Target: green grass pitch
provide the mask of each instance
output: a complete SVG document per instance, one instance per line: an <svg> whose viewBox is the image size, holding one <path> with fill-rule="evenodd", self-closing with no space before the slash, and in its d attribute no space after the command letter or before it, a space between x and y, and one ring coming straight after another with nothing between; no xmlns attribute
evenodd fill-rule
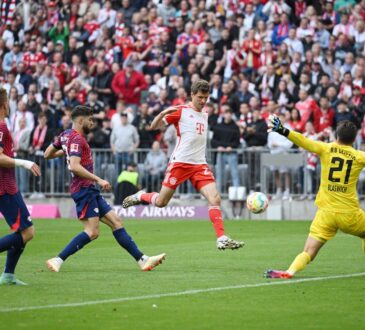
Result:
<svg viewBox="0 0 365 330"><path fill-rule="evenodd" d="M209 329L360 329L364 329L365 285L365 276L341 278L326 278L331 276L364 273L364 257L359 239L341 234L323 248L317 260L295 278L296 282L286 285L283 281L263 279L263 273L268 268L286 268L296 254L301 251L310 223L291 221L286 222L226 221L227 232L235 238L244 240L247 245L240 251L218 251L215 246L215 237L209 221L125 221L128 231L146 254L167 253L167 260L152 272L141 272L132 258L117 245L108 228L102 225L101 236L67 261L63 266L60 273L51 273L46 269L45 260L56 255L63 246L82 228L76 220L54 220L35 220L36 237L28 246L17 269L18 278L30 284L26 287L0 287L0 329ZM9 231L2 220L0 226L1 236ZM0 257L1 268L4 263L6 254L2 253ZM40 309L30 309L38 306L45 306ZM25 310L17 311L22 306ZM268 284L282 282L278 285Z"/></svg>

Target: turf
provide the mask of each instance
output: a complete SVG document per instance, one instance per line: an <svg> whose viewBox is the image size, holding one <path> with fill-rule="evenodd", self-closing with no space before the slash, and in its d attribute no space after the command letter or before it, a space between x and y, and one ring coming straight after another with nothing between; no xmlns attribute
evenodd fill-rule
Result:
<svg viewBox="0 0 365 330"><path fill-rule="evenodd" d="M309 226L309 222L294 222L226 221L226 229L233 237L246 240L246 247L239 251L216 251L212 225L207 221L127 221L125 226L146 254L168 253L167 261L155 270L147 273L139 271L134 261L116 245L107 228L103 226L100 238L69 259L64 265L60 273L50 273L43 262L53 256L81 229L80 224L73 220L39 220L34 222L37 230L36 237L27 248L17 270L18 278L31 284L26 287L0 287L0 329L214 329L234 327L238 329L364 329L365 277L360 277L322 280L299 283L234 289L185 295L106 303L100 305L99 300L178 292L190 290L249 284L277 282L264 279L262 275L267 268L285 268L301 249ZM317 260L302 273L296 279L308 279L335 275L359 273L364 272L364 257L359 239L340 234L323 249ZM42 306L83 302L96 301L96 305L50 308L36 310L1 312L6 308ZM1 220L0 231L3 235L8 229ZM4 263L5 254L0 254L0 263Z"/></svg>

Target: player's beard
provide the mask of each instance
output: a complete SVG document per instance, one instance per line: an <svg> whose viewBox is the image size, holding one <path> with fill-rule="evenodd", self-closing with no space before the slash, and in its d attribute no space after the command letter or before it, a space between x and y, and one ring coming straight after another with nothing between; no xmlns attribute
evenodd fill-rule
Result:
<svg viewBox="0 0 365 330"><path fill-rule="evenodd" d="M84 134L87 135L89 134L91 130L88 126L84 126L83 129Z"/></svg>

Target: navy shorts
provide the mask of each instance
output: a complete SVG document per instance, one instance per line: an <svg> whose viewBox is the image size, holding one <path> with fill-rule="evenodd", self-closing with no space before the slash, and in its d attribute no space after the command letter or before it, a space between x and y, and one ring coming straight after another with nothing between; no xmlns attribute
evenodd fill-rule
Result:
<svg viewBox="0 0 365 330"><path fill-rule="evenodd" d="M72 194L71 195L76 204L77 215L80 220L85 219L96 217L102 218L106 214L113 209L111 207L100 194L100 190L95 187L87 187L81 189L77 192Z"/></svg>
<svg viewBox="0 0 365 330"><path fill-rule="evenodd" d="M22 195L18 191L15 195L5 194L0 196L0 211L3 215L10 228L14 231L21 231L33 225L32 221L30 217L30 214L24 202Z"/></svg>

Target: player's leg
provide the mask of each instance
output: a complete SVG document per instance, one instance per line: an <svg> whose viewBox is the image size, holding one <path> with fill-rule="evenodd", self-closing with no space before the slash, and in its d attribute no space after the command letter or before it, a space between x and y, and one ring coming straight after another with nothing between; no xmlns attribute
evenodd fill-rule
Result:
<svg viewBox="0 0 365 330"><path fill-rule="evenodd" d="M338 229L337 222L339 215L335 213L318 210L310 228L310 233L306 241L303 252L299 253L286 271L276 270L268 270L265 274L266 277L271 278L291 278L298 272L304 270L309 263L314 260L317 254L324 244L333 237L334 237Z"/></svg>
<svg viewBox="0 0 365 330"><path fill-rule="evenodd" d="M102 216L100 220L111 228L114 237L118 244L122 247L135 259L142 270L147 271L151 270L157 266L162 263L166 256L165 253L155 256L150 257L142 253L139 249L137 245L128 233L124 227L121 219L113 210L109 210L107 213ZM101 197L99 201L100 208L101 210L106 203L105 200Z"/></svg>
<svg viewBox="0 0 365 330"><path fill-rule="evenodd" d="M162 187L159 193L155 192L148 193L141 191L124 199L122 206L125 208L135 205L142 204L150 204L159 207L165 207L168 203L172 197L175 192L176 188L182 183L188 179L192 174L192 167L186 167L186 164L174 163L169 165L166 171L164 180L163 181Z"/></svg>
<svg viewBox="0 0 365 330"><path fill-rule="evenodd" d="M80 250L86 245L99 236L99 217L92 217L94 218L83 219L81 220L84 228L84 230L73 238L64 248L58 255L58 256L50 259L46 261L47 266L50 270L58 273L63 263L66 259Z"/></svg>
<svg viewBox="0 0 365 330"><path fill-rule="evenodd" d="M83 248L86 245L99 236L99 212L97 200L97 196L99 192L97 189L91 187L85 188L74 194L72 196L76 204L77 216L82 222L84 230L73 238L57 256L46 261L47 266L50 270L58 273L63 263L67 258Z"/></svg>
<svg viewBox="0 0 365 330"><path fill-rule="evenodd" d="M346 215L345 219L340 218L338 222L339 226L339 229L345 233L347 233L358 237L361 238L362 242L362 249L365 254L365 212L361 209L359 209L359 210L350 214Z"/></svg>
<svg viewBox="0 0 365 330"><path fill-rule="evenodd" d="M30 218L30 215L19 191L16 195L7 195L0 196L0 212L2 212L10 228L16 232L0 238L0 252L8 251L4 271L0 278L0 285L9 284L25 285L25 283L16 279L14 273L19 260L24 250L26 243L32 239L34 235L34 228Z"/></svg>
<svg viewBox="0 0 365 330"><path fill-rule="evenodd" d="M221 200L215 181L204 184L204 181L198 181L197 176L196 176L191 179L193 184L203 196L207 199L209 206L209 217L213 225L216 234L217 240L217 248L222 250L227 249L236 249L240 248L244 246L244 242L236 241L231 239L225 235L225 233L222 214L220 206L221 204Z"/></svg>

